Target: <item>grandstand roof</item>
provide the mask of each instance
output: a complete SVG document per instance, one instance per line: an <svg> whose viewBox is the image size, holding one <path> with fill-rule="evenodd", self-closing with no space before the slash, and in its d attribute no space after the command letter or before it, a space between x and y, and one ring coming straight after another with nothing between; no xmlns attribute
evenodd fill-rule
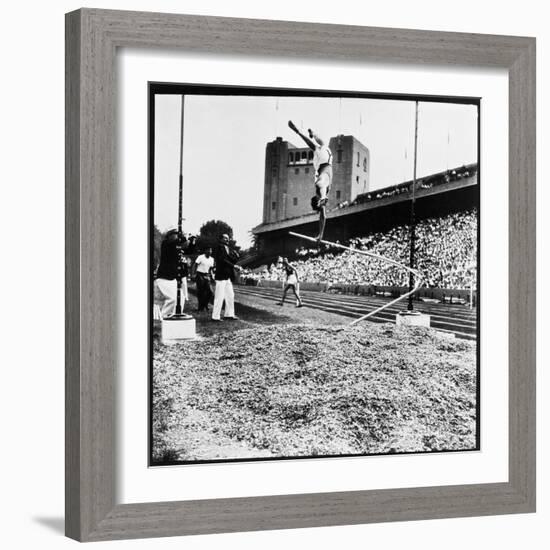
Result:
<svg viewBox="0 0 550 550"><path fill-rule="evenodd" d="M418 199L444 193L458 189L474 186L478 184L478 167L475 163L422 177L417 179L415 198ZM400 203L411 200L412 190L412 180L399 184L379 189L357 196L353 203L334 209L326 214L328 219L338 218L392 204ZM319 218L315 212L305 215L271 223L261 224L253 228L253 234L261 234L314 222Z"/></svg>

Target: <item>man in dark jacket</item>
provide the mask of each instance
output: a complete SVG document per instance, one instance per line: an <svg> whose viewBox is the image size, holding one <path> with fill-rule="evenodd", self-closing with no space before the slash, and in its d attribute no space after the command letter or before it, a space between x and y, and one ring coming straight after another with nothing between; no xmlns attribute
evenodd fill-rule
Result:
<svg viewBox="0 0 550 550"><path fill-rule="evenodd" d="M225 310L224 319L236 319L234 309L234 297L233 282L235 279L235 270L241 270L236 264L239 255L229 247L229 235L223 234L220 238L219 244L215 251L215 280L216 284L214 296L214 302L212 316L212 320L217 321L221 321L220 317L222 306L225 300Z"/></svg>
<svg viewBox="0 0 550 550"><path fill-rule="evenodd" d="M160 253L160 260L156 275L155 284L162 295L164 299L161 310L163 319L166 319L174 314L177 300L177 283L178 271L181 275L182 279L182 310L184 301L188 299L187 282L187 266L180 256L181 249L185 247L185 237L179 235L177 228L167 232L162 241Z"/></svg>

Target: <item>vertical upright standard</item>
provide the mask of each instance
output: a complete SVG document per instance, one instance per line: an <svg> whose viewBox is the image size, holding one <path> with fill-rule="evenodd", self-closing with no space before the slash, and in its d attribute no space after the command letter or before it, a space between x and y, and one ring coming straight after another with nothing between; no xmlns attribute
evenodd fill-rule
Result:
<svg viewBox="0 0 550 550"><path fill-rule="evenodd" d="M183 231L182 227L183 215L183 156L184 122L184 94L181 98L180 136L179 178L178 216L178 236L177 253L178 257L177 280L177 296L176 301L175 316L182 319L182 303L181 299L183 270Z"/></svg>
<svg viewBox="0 0 550 550"><path fill-rule="evenodd" d="M415 103L415 124L414 147L413 173L411 207L410 214L410 234L409 277L409 284L408 311L413 311L413 301L414 275L413 271L415 263L415 242L416 238L415 231L415 198L417 169L417 153L418 131L418 111L419 103L417 99Z"/></svg>
<svg viewBox="0 0 550 550"><path fill-rule="evenodd" d="M178 223L177 256L177 269L176 276L177 288L175 314L172 316L162 320L161 339L164 344L172 344L180 342L183 340L196 338L196 326L195 319L190 315L183 313L182 309L182 295L183 277L187 275L184 269L185 263L183 245L183 145L184 137L184 94L181 98L180 146L179 169Z"/></svg>

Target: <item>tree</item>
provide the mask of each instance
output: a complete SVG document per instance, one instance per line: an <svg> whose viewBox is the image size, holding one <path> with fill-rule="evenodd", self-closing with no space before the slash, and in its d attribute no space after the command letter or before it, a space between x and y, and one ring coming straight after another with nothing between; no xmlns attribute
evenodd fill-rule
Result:
<svg viewBox="0 0 550 550"><path fill-rule="evenodd" d="M221 220L209 220L201 226L197 243L200 250L209 247L214 247L218 244L220 236L223 234L228 234L230 241L230 246L236 250L240 250L233 238L233 229L225 222Z"/></svg>

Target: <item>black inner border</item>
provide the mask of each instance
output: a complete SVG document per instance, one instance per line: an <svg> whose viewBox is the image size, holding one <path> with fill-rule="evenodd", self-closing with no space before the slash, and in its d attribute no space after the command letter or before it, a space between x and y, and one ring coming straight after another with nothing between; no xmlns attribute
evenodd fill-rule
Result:
<svg viewBox="0 0 550 550"><path fill-rule="evenodd" d="M156 82L149 81L147 93L148 123L148 183L147 190L149 207L147 216L148 230L148 313L148 412L148 467L226 463L341 458L396 455L436 454L481 451L481 422L480 418L481 402L480 335L480 299L481 265L480 261L481 227L480 196L481 174L480 136L481 124L481 97L358 92L347 91L260 87ZM350 98L466 104L477 105L477 157L478 173L477 196L477 247L476 354L476 446L471 449L374 453L278 457L267 457L186 461L168 461L160 463L152 461L153 444L152 421L153 402L153 281L152 276L153 270L154 178L155 95L182 95L245 96L286 97Z"/></svg>

